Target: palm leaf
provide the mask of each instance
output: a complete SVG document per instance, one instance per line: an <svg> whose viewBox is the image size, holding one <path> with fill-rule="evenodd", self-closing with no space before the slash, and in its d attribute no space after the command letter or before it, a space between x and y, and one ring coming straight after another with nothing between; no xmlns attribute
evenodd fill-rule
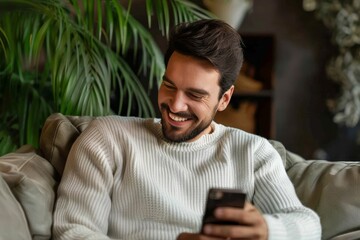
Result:
<svg viewBox="0 0 360 240"><path fill-rule="evenodd" d="M6 49L9 41L8 40L6 34L2 28L0 26L0 47L1 51L0 51L2 54L5 60L7 60L7 56Z"/></svg>
<svg viewBox="0 0 360 240"><path fill-rule="evenodd" d="M149 91L157 86L164 72L163 57L148 28L142 25L131 13L134 9L134 3L130 0L124 6L117 0L99 0L89 1L67 0L0 0L0 56L4 59L0 64L1 85L0 90L0 125L0 154L11 151L17 146L27 143L37 146L40 128L47 116L54 112L61 112L68 115L105 115L114 113L150 117L156 115L149 96ZM155 17L158 23L158 27L164 36L168 36L170 26L175 23L209 17L209 13L192 3L184 0L146 0L146 14L149 28ZM112 107L113 94L118 95L116 108ZM139 80L146 77L145 83ZM9 103L5 105L5 98Z"/></svg>

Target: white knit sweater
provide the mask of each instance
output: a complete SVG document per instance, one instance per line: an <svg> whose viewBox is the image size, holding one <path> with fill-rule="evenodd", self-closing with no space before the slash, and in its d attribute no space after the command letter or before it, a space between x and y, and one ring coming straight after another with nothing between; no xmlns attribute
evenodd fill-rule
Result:
<svg viewBox="0 0 360 240"><path fill-rule="evenodd" d="M276 151L265 139L237 129L229 128L213 122L214 132L203 136L195 142L171 143L164 140L159 119L146 119L113 116L99 118L90 125L76 141L69 155L58 193L58 197L54 217L54 239L115 239L168 240L175 239L180 232L199 232L208 189L213 187L239 188L247 193L247 197L264 215L268 225L270 239L320 239L321 231L318 217L314 212L302 206L296 195L292 184L286 174L280 157Z"/></svg>

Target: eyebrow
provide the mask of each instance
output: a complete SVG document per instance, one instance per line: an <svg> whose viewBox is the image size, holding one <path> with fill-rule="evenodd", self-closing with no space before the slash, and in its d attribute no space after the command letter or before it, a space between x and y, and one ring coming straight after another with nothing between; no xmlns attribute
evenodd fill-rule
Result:
<svg viewBox="0 0 360 240"><path fill-rule="evenodd" d="M186 90L186 91L193 92L201 95L208 96L211 94L207 91L202 89L194 88L189 88L187 89ZM165 81L175 86L174 82L164 75L163 77L163 81Z"/></svg>

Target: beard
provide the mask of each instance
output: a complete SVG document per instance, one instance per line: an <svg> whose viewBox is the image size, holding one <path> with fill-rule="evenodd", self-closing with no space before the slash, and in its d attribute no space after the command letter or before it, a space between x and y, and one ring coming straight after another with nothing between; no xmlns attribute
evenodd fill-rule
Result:
<svg viewBox="0 0 360 240"><path fill-rule="evenodd" d="M170 112L169 107L164 102L161 106L162 113L161 115L162 131L163 135L168 141L175 142L186 142L193 139L203 132L205 129L209 127L213 120L216 112L216 110L209 119L205 119L205 121L204 122L200 122L197 126L193 128L191 127L184 132L180 134L181 128L168 124L164 119L164 114L168 114ZM175 114L181 117L189 118L195 123L193 126L195 125L198 120L198 119L194 114L182 112L181 113L177 113Z"/></svg>

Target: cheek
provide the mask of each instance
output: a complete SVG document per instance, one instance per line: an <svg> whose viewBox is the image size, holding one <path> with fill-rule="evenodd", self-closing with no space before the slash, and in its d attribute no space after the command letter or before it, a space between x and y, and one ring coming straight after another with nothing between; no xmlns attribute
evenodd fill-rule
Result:
<svg viewBox="0 0 360 240"><path fill-rule="evenodd" d="M158 91L158 102L159 102L163 101L166 96L165 92L163 88L164 87L160 87Z"/></svg>
<svg viewBox="0 0 360 240"><path fill-rule="evenodd" d="M210 115L210 111L212 113L215 109L217 112L218 105L219 107L219 103L218 99L214 98L212 98L210 99L204 103L204 105L209 113Z"/></svg>
<svg viewBox="0 0 360 240"><path fill-rule="evenodd" d="M216 111L216 101L215 103L205 101L207 102L203 102L195 104L192 105L191 108L194 113L195 114L200 118L206 118L211 115L213 114L215 108Z"/></svg>

